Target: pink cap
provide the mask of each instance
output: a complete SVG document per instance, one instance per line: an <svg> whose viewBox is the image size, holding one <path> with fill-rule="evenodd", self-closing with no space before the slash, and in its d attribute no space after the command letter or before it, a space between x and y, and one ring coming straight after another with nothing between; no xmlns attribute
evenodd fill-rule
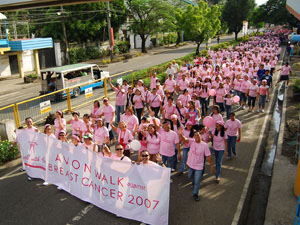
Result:
<svg viewBox="0 0 300 225"><path fill-rule="evenodd" d="M75 140L80 141L80 138L76 135L72 135L72 138L77 139Z"/></svg>
<svg viewBox="0 0 300 225"><path fill-rule="evenodd" d="M173 114L171 117L171 119L177 119L178 118L177 115Z"/></svg>
<svg viewBox="0 0 300 225"><path fill-rule="evenodd" d="M106 98L103 98L103 101L108 101L108 98L104 97Z"/></svg>
<svg viewBox="0 0 300 225"><path fill-rule="evenodd" d="M189 121L185 124L188 125L193 125L191 121Z"/></svg>

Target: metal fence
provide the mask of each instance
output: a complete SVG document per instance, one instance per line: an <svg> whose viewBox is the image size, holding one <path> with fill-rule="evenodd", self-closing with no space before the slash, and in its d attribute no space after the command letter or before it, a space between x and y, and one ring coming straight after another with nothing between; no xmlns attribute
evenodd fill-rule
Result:
<svg viewBox="0 0 300 225"><path fill-rule="evenodd" d="M107 78L105 78L82 84L73 87L60 90L53 92L27 100L14 104L1 108L0 109L0 121L8 119L11 119L15 121L17 127L25 124L25 119L30 116L35 124L45 119L50 113L54 113L59 110L66 112L71 112L75 109L82 107L95 101L103 98L108 96L108 92L112 91L111 87L108 84ZM103 87L94 88L91 92L81 92L79 96L75 97L74 92L76 88L96 83L102 81L103 81ZM133 79L133 72L134 71L130 70L110 76L112 80L118 79L127 74L131 74L131 81L128 81L129 84L133 85L132 81Z"/></svg>

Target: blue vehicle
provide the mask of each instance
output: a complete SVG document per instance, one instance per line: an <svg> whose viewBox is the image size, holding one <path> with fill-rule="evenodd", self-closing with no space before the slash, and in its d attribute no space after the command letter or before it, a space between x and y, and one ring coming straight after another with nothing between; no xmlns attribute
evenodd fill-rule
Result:
<svg viewBox="0 0 300 225"><path fill-rule="evenodd" d="M109 77L109 72L103 71L99 68L97 64L74 64L72 65L68 65L59 67L49 68L41 71L41 79L42 77L41 83L42 89L40 92L41 95L49 93L67 88L70 88L70 92L73 97L77 97L88 88L92 87L93 89L97 87L103 87L105 82L101 79L98 83L93 81L106 77ZM57 98L65 98L67 95L66 91L57 94Z"/></svg>

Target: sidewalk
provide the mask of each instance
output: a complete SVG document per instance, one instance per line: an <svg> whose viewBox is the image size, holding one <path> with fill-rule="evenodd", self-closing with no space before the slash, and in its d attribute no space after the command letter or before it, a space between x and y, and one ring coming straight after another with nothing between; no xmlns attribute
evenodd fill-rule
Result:
<svg viewBox="0 0 300 225"><path fill-rule="evenodd" d="M295 158L296 145L291 145L291 140L297 137L290 132L289 121L294 120L297 124L297 118L298 112L297 105L297 101L293 100L293 94L291 85L285 90L285 98L283 108L283 115L280 130L280 135L278 141L278 152L277 150L274 166L272 180L265 217L265 221L264 225L274 225L293 224L297 206L297 198L294 194L294 186L297 170L297 166ZM300 62L300 58L293 57L292 63ZM293 72L292 79L298 77L299 79L299 74Z"/></svg>

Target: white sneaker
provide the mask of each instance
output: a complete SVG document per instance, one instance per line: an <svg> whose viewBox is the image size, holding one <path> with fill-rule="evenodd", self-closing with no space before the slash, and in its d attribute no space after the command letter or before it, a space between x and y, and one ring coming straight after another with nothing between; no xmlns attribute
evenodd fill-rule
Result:
<svg viewBox="0 0 300 225"><path fill-rule="evenodd" d="M242 110L246 109L245 108L245 106L242 106Z"/></svg>
<svg viewBox="0 0 300 225"><path fill-rule="evenodd" d="M50 184L48 182L44 182L43 184L44 186L48 186Z"/></svg>
<svg viewBox="0 0 300 225"><path fill-rule="evenodd" d="M27 176L28 181L32 181L34 179L32 178L28 176L28 178Z"/></svg>
<svg viewBox="0 0 300 225"><path fill-rule="evenodd" d="M57 186L57 190L63 190L61 187Z"/></svg>
<svg viewBox="0 0 300 225"><path fill-rule="evenodd" d="M263 108L261 111L263 114L265 112Z"/></svg>
<svg viewBox="0 0 300 225"><path fill-rule="evenodd" d="M257 109L256 113L257 111L259 114L260 110L261 109Z"/></svg>

